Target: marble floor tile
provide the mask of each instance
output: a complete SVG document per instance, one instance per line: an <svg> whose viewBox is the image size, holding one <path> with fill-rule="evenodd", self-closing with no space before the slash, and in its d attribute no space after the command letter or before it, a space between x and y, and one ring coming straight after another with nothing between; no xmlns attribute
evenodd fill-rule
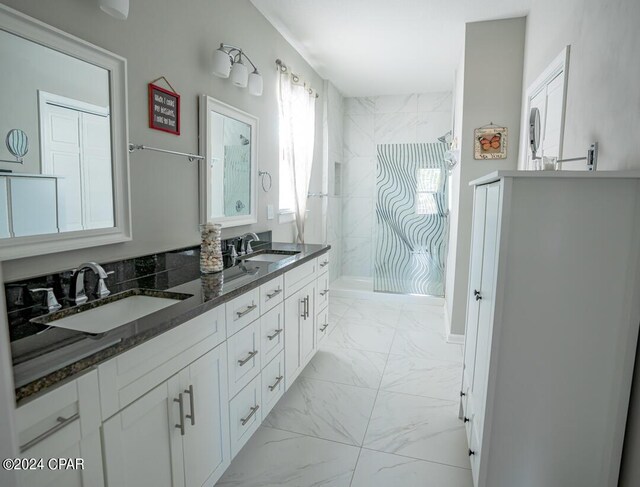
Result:
<svg viewBox="0 0 640 487"><path fill-rule="evenodd" d="M407 331L397 330L393 345L390 353L410 357L442 360L462 363L462 347L459 345L446 343L440 333L428 330L421 332Z"/></svg>
<svg viewBox="0 0 640 487"><path fill-rule="evenodd" d="M301 376L314 379L318 379L350 385L375 389L379 388L388 354L350 349L321 347L312 360L302 372Z"/></svg>
<svg viewBox="0 0 640 487"><path fill-rule="evenodd" d="M446 332L444 316L438 315L434 313L430 313L425 311L416 311L404 310L400 312L396 329L407 331L432 331L438 333L444 341Z"/></svg>
<svg viewBox="0 0 640 487"><path fill-rule="evenodd" d="M347 298L332 296L330 293L329 302L329 309L330 313L335 315L341 318L355 300Z"/></svg>
<svg viewBox="0 0 640 487"><path fill-rule="evenodd" d="M359 448L266 427L261 427L238 454L216 486L223 487L348 487L358 458Z"/></svg>
<svg viewBox="0 0 640 487"><path fill-rule="evenodd" d="M400 307L385 303L381 303L370 300L356 300L352 304L343 315L344 320L353 323L395 328L400 315Z"/></svg>
<svg viewBox="0 0 640 487"><path fill-rule="evenodd" d="M264 425L315 437L355 445L361 446L376 395L376 390L299 377L281 399L264 421Z"/></svg>
<svg viewBox="0 0 640 487"><path fill-rule="evenodd" d="M343 317L330 335L325 340L324 346L344 348L384 353L389 353L394 339L395 331L393 328L352 323Z"/></svg>
<svg viewBox="0 0 640 487"><path fill-rule="evenodd" d="M389 487L393 486L412 487L473 487L471 471L467 469L455 467L379 452L363 449L360 454L351 487Z"/></svg>
<svg viewBox="0 0 640 487"><path fill-rule="evenodd" d="M400 355L389 355L380 387L380 390L417 395L446 400L457 400L461 389L462 371L462 365L454 362L407 357Z"/></svg>
<svg viewBox="0 0 640 487"><path fill-rule="evenodd" d="M458 418L458 402L380 391L370 420L363 446L373 450L402 455L464 468L470 468L465 430L462 422Z"/></svg>

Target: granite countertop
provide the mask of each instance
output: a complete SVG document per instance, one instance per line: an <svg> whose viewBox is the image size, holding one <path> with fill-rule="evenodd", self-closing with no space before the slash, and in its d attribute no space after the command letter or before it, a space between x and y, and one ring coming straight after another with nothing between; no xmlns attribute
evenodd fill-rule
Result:
<svg viewBox="0 0 640 487"><path fill-rule="evenodd" d="M172 286L158 286L153 290L187 294L192 296L172 305L107 332L96 335L61 328L49 327L39 332L11 342L17 403L19 404L52 386L56 386L92 369L99 364L144 342L184 323L304 263L325 253L331 248L327 245L310 245L275 243L268 245L272 251L299 251L300 253L273 263L259 261L245 262L215 274L201 274L198 267L191 265L170 270L171 278L167 280Z"/></svg>

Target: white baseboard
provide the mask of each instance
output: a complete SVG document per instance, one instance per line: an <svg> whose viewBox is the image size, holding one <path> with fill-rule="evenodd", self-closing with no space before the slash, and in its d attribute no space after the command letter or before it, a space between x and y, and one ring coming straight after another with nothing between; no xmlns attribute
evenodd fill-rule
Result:
<svg viewBox="0 0 640 487"><path fill-rule="evenodd" d="M455 334L451 333L451 322L446 302L445 301L444 310L445 335L447 343L453 344L457 344L464 345L464 334Z"/></svg>

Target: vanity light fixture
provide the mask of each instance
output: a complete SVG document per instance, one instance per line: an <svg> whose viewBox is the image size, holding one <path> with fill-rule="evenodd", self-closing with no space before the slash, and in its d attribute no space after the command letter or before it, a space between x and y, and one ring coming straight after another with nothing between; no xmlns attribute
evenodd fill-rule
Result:
<svg viewBox="0 0 640 487"><path fill-rule="evenodd" d="M101 10L115 18L122 20L126 20L128 16L129 12L129 0L99 0L99 5Z"/></svg>
<svg viewBox="0 0 640 487"><path fill-rule="evenodd" d="M238 87L244 88L248 86L249 93L254 96L261 96L263 91L263 79L255 65L241 48L232 45L221 43L219 48L214 51L212 58L212 74L221 78L231 78L232 83ZM242 59L247 60L253 69L251 74Z"/></svg>

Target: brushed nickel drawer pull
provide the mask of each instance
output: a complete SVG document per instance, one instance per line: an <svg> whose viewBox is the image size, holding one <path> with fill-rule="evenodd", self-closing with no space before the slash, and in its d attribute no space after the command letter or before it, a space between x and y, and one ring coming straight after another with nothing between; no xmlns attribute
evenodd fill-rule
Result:
<svg viewBox="0 0 640 487"><path fill-rule="evenodd" d="M309 318L310 314L309 315L310 303L310 298L308 294L305 299L305 304L306 302L305 309L305 320Z"/></svg>
<svg viewBox="0 0 640 487"><path fill-rule="evenodd" d="M181 436L185 436L185 426L184 407L183 394L179 392L178 399L174 398L173 401L178 403L179 405L180 422L179 424L175 424L175 428L177 428L180 430Z"/></svg>
<svg viewBox="0 0 640 487"><path fill-rule="evenodd" d="M237 318L240 318L246 315L257 308L257 305L253 304L249 306L243 311L240 311L236 312L237 316Z"/></svg>
<svg viewBox="0 0 640 487"><path fill-rule="evenodd" d="M282 292L282 290L283 289L279 288L270 293L267 293L267 298L270 299L271 299L276 296Z"/></svg>
<svg viewBox="0 0 640 487"><path fill-rule="evenodd" d="M255 350L251 352L250 352L247 358L239 360L238 361L239 366L243 366L247 363L254 357L259 353L257 352L259 351Z"/></svg>
<svg viewBox="0 0 640 487"><path fill-rule="evenodd" d="M276 381L273 385L269 385L268 387L270 391L273 391L283 379L283 375L276 377Z"/></svg>
<svg viewBox="0 0 640 487"><path fill-rule="evenodd" d="M319 292L320 296L324 297L325 295L329 293L330 290L328 289L324 289L326 290Z"/></svg>
<svg viewBox="0 0 640 487"><path fill-rule="evenodd" d="M186 415L185 417L189 419L190 419L192 427L193 426L195 425L195 410L194 403L195 401L194 396L193 385L190 385L189 388L184 390L184 393L189 394L190 404L190 414Z"/></svg>
<svg viewBox="0 0 640 487"><path fill-rule="evenodd" d="M250 409L250 411L249 415L245 418L241 418L241 425L244 426L254 415L258 410L260 406L258 405L256 405Z"/></svg>
<svg viewBox="0 0 640 487"><path fill-rule="evenodd" d="M325 261L321 263L320 266L320 267L324 267L329 264L329 261Z"/></svg>
<svg viewBox="0 0 640 487"><path fill-rule="evenodd" d="M328 323L325 323L320 329L321 332L324 332L326 330L329 325Z"/></svg>
<svg viewBox="0 0 640 487"><path fill-rule="evenodd" d="M67 418L60 416L55 419L58 423L48 430L31 440L20 446L20 453L23 453L37 444L41 442L66 426L75 421L79 419L79 413L76 413L71 416Z"/></svg>
<svg viewBox="0 0 640 487"><path fill-rule="evenodd" d="M282 333L283 329L281 328L275 330L273 335L268 335L267 337L270 341L274 339L281 333Z"/></svg>
<svg viewBox="0 0 640 487"><path fill-rule="evenodd" d="M301 302L303 308L302 312L301 317L306 319L306 298L302 298L300 301L300 304Z"/></svg>

